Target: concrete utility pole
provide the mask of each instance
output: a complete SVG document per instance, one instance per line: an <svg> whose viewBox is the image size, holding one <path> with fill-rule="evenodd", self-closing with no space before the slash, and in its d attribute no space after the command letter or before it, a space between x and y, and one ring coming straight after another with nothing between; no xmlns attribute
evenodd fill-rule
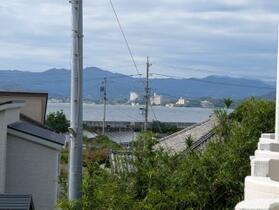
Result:
<svg viewBox="0 0 279 210"><path fill-rule="evenodd" d="M149 58L147 55L147 60L146 75L145 90L145 117L144 130L147 131L148 125L148 117L149 101L149 69L152 64L149 62Z"/></svg>
<svg viewBox="0 0 279 210"><path fill-rule="evenodd" d="M279 141L279 27L278 30L278 40L277 57L277 80L276 84L277 82L276 89L276 115L275 132L275 138L278 143Z"/></svg>
<svg viewBox="0 0 279 210"><path fill-rule="evenodd" d="M105 135L105 128L106 116L106 112L107 96L107 78L105 77L102 83L101 90L102 93L103 91L103 106L104 104L103 111L103 120L102 131L102 135Z"/></svg>
<svg viewBox="0 0 279 210"><path fill-rule="evenodd" d="M82 113L83 115L82 106L82 85L83 79L82 75L83 69L83 21L82 4L82 0L72 0L70 1L72 8L72 46L72 58L71 81L71 127L69 128L71 141L70 146L69 176L69 200L77 200L81 198L82 167L82 130L83 132L82 123Z"/></svg>

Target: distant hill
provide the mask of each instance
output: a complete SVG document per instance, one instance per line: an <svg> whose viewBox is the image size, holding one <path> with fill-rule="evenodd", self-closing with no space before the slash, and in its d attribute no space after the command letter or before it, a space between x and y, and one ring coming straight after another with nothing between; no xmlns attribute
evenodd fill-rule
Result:
<svg viewBox="0 0 279 210"><path fill-rule="evenodd" d="M276 98L276 91L273 91L260 97L261 98L271 100L275 100Z"/></svg>
<svg viewBox="0 0 279 210"><path fill-rule="evenodd" d="M237 99L253 96L262 96L271 92L273 87L261 81L257 80L216 76L211 76L201 79L192 78L188 79L152 79L150 82L152 91L170 98L176 98L182 96L190 98L210 97L217 98L231 97ZM65 69L51 69L44 72L34 72L11 70L4 70L0 71L0 89L7 90L28 90L48 92L51 97L69 97L70 93L70 71ZM96 100L100 98L100 85L103 77L108 77L108 98L115 100L129 98L129 91L135 91L142 94L143 90L143 80L141 79L123 75L123 74L109 72L95 67L84 68L84 97L90 99L94 99Z"/></svg>

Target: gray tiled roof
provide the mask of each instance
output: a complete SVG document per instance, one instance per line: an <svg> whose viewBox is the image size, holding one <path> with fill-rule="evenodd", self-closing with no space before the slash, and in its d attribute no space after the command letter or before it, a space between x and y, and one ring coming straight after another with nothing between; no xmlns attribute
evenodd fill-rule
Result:
<svg viewBox="0 0 279 210"><path fill-rule="evenodd" d="M65 136L61 134L58 134L50 130L39 126L28 122L23 121L19 121L14 123L13 123L8 126L11 129L28 134L45 140L48 141L61 145L64 145L65 141Z"/></svg>
<svg viewBox="0 0 279 210"><path fill-rule="evenodd" d="M0 209L3 210L34 210L34 207L31 195L23 195L5 194L0 194Z"/></svg>
<svg viewBox="0 0 279 210"><path fill-rule="evenodd" d="M214 115L212 117L205 121L182 130L170 135L159 140L159 143L154 147L157 148L161 148L172 153L178 153L184 151L187 147L186 142L186 138L190 136L193 138L193 143L194 143L202 138L206 137L210 134L216 123L216 119Z"/></svg>

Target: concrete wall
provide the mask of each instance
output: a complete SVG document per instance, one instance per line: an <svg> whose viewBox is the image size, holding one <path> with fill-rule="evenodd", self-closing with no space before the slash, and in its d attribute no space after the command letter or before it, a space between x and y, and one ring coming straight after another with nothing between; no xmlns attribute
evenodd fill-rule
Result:
<svg viewBox="0 0 279 210"><path fill-rule="evenodd" d="M139 130L143 129L144 125L144 122L135 122L117 121L107 121L105 122L106 130L112 130L110 131L119 130ZM83 124L85 127L97 129L101 129L103 124L103 122L101 121L84 121ZM181 129L182 128L186 128L196 123L178 122L161 122L168 126L174 126ZM150 127L151 123L151 121L149 124Z"/></svg>
<svg viewBox="0 0 279 210"><path fill-rule="evenodd" d="M7 126L5 122L4 123L5 117L5 112L0 112L0 193L4 193L5 191L5 187L6 169L6 148L7 140L6 142L7 136Z"/></svg>
<svg viewBox="0 0 279 210"><path fill-rule="evenodd" d="M6 172L6 156L7 150L6 152L7 144L7 125L14 122L19 120L19 111L23 104L15 104L17 105L11 104L7 104L9 105L2 105L0 108L0 193L4 193L5 192Z"/></svg>
<svg viewBox="0 0 279 210"><path fill-rule="evenodd" d="M58 177L59 167L58 163L59 157L59 151L27 140L21 139L13 135L8 134L7 148L6 189L6 193L28 194L32 194L34 203L35 205L35 209L42 210L53 210L57 200Z"/></svg>

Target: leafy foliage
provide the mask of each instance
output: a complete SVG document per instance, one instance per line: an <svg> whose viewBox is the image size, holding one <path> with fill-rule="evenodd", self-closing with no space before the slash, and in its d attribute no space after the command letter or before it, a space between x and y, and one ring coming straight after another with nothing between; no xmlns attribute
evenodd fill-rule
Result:
<svg viewBox="0 0 279 210"><path fill-rule="evenodd" d="M116 150L120 150L123 149L122 146L109 139L107 136L100 135L95 138L96 139L88 140L86 141L88 145L89 143L91 147L100 148L104 148Z"/></svg>
<svg viewBox="0 0 279 210"><path fill-rule="evenodd" d="M153 150L154 146L157 142L156 137L153 133L142 133L131 147L134 158L130 163L136 169L129 172L121 174L113 174L110 170L101 167L98 160L88 160L86 171L83 180L83 195L80 204L84 210L99 209L103 209L162 210L175 209L173 210L192 209L233 209L237 202L243 199L243 185L244 177L250 173L249 156L252 155L256 147L260 133L265 132L273 132L274 128L274 123L275 107L273 102L264 101L252 98L246 101L238 107L232 115L228 116L226 111L220 113L219 127L215 128L220 130L214 140L210 142L205 150L200 152L194 152L171 155L161 150ZM63 198L60 204L61 209L68 210L74 209L75 205Z"/></svg>
<svg viewBox="0 0 279 210"><path fill-rule="evenodd" d="M230 98L225 98L224 101L225 108L228 109L230 108L233 102L234 101Z"/></svg>
<svg viewBox="0 0 279 210"><path fill-rule="evenodd" d="M101 135L99 136L98 136L94 139L85 141L86 146L86 150L84 152L84 165L90 164L92 162L99 162L99 164L106 164L106 166L109 162L109 154L111 150L123 150L123 147L120 145L116 143L111 140L106 136Z"/></svg>
<svg viewBox="0 0 279 210"><path fill-rule="evenodd" d="M175 126L168 125L159 121L152 121L151 126L151 131L155 133L170 134L174 133L180 130L180 129Z"/></svg>
<svg viewBox="0 0 279 210"><path fill-rule="evenodd" d="M60 111L59 111L48 114L46 122L47 125L54 130L59 133L65 133L67 132L70 125L69 121L67 120L66 116L62 110Z"/></svg>
<svg viewBox="0 0 279 210"><path fill-rule="evenodd" d="M193 139L191 135L185 138L185 143L188 149L189 148L193 145Z"/></svg>

